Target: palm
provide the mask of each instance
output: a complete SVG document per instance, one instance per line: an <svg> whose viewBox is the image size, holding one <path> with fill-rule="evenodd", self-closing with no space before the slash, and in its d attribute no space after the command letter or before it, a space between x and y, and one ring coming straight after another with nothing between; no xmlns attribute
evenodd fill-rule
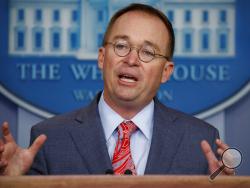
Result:
<svg viewBox="0 0 250 188"><path fill-rule="evenodd" d="M206 157L208 164L210 174L211 174L215 171L221 166L222 166L222 161L219 161L216 157L209 144L207 141L203 140L201 143L201 147L205 157ZM223 143L221 140L217 139L216 142L217 146L218 146L217 152L221 157L222 155L222 154L229 146ZM234 174L234 170L232 169L225 168L223 172L221 174L229 175L233 175Z"/></svg>
<svg viewBox="0 0 250 188"><path fill-rule="evenodd" d="M31 146L27 149L22 148L17 145L9 130L8 123L5 122L2 127L3 133L3 140L0 140L1 141L0 145L2 149L0 151L0 174L5 175L21 175L26 173L29 169L37 152L38 152L41 146L42 146L46 139L46 135L41 135L37 138L36 139Z"/></svg>
<svg viewBox="0 0 250 188"><path fill-rule="evenodd" d="M8 143L8 144L4 146L6 147L5 150L9 152L7 153L6 151L6 157L4 152L3 157L3 158L7 160L8 161L8 165L5 170L4 173L4 175L16 175L25 174L29 169L33 161L34 156L32 155L28 149L24 149L20 147L17 146L16 143Z"/></svg>

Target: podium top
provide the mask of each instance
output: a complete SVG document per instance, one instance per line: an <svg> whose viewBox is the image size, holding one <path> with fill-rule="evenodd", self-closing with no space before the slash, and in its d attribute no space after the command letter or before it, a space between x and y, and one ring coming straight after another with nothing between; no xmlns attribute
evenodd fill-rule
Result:
<svg viewBox="0 0 250 188"><path fill-rule="evenodd" d="M0 177L0 188L5 188L9 187L16 188L21 188L25 187L30 188L89 188L132 188L171 188L212 188L245 188L250 187L250 176L218 176L214 181L210 181L207 176L180 176L170 175L130 176L114 176L110 175L100 176L95 176L72 175L68 176L29 176L7 177Z"/></svg>

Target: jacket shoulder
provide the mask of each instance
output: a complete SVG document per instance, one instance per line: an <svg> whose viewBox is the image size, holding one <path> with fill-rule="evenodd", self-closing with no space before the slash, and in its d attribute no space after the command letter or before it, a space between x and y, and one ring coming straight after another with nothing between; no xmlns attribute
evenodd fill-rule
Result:
<svg viewBox="0 0 250 188"><path fill-rule="evenodd" d="M179 128L193 129L198 131L200 130L213 131L216 135L218 131L215 127L208 123L203 120L197 118L191 115L172 108L170 108L166 106L157 100L156 101L156 115L162 117L163 119L167 119L177 126L181 127Z"/></svg>

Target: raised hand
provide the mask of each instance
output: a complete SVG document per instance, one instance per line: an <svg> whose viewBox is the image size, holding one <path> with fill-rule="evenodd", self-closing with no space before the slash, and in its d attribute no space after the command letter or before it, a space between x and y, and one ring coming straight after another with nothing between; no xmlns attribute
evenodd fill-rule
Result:
<svg viewBox="0 0 250 188"><path fill-rule="evenodd" d="M7 122L4 122L2 126L3 137L0 141L0 175L9 175L13 176L16 175L22 175L24 174L28 171L32 164L35 156L39 150L46 140L47 136L43 135L38 136L31 146L28 148L22 148L17 145L9 129L9 126Z"/></svg>
<svg viewBox="0 0 250 188"><path fill-rule="evenodd" d="M211 174L215 171L220 167L223 165L221 160L218 160L215 155L209 144L206 140L203 140L201 143L201 147L204 154L208 162L210 174ZM217 152L221 157L223 153L227 148L228 150L229 146L221 141L220 139L216 139L216 143L218 147ZM222 174L227 175L234 175L235 173L236 172L232 169L226 168L225 167L222 173Z"/></svg>

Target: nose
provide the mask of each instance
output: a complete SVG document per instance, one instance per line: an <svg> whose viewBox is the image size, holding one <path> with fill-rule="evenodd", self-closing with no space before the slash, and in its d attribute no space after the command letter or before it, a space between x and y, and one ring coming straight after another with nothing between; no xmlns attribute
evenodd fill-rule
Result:
<svg viewBox="0 0 250 188"><path fill-rule="evenodd" d="M126 57L126 62L131 66L139 65L140 62L139 59L138 49L134 47L132 47L130 52Z"/></svg>

